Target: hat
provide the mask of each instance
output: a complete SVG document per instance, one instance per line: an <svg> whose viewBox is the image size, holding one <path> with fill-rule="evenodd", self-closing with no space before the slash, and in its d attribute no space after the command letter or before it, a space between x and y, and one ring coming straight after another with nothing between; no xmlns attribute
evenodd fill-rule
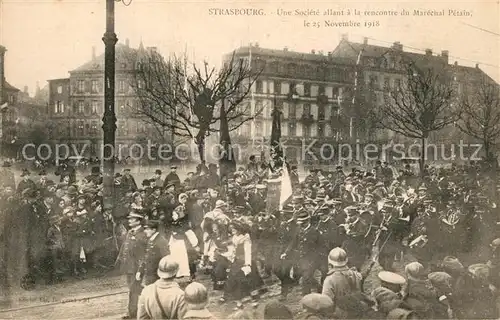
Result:
<svg viewBox="0 0 500 320"><path fill-rule="evenodd" d="M270 300L264 307L263 314L263 318L266 319L293 319L293 314L287 306L280 302L276 300Z"/></svg>
<svg viewBox="0 0 500 320"><path fill-rule="evenodd" d="M387 316L387 319L397 319L399 320L406 319L410 318L413 313L414 315L414 312L412 311L400 308L396 308L389 312Z"/></svg>
<svg viewBox="0 0 500 320"><path fill-rule="evenodd" d="M76 187L74 186L69 186L67 190L67 194L70 195L78 195L78 191Z"/></svg>
<svg viewBox="0 0 500 320"><path fill-rule="evenodd" d="M365 198L373 198L373 194L369 193L366 193L365 196Z"/></svg>
<svg viewBox="0 0 500 320"><path fill-rule="evenodd" d="M100 168L97 166L95 166L91 168L91 172L92 174L96 174L100 173Z"/></svg>
<svg viewBox="0 0 500 320"><path fill-rule="evenodd" d="M336 170L341 170L344 168L340 165L337 165L336 168Z"/></svg>
<svg viewBox="0 0 500 320"><path fill-rule="evenodd" d="M412 263L408 263L405 267L405 273L410 277L416 278L419 279L423 277L424 275L425 270L423 265L421 263L417 262L410 262Z"/></svg>
<svg viewBox="0 0 500 320"><path fill-rule="evenodd" d="M221 208L225 206L227 204L222 200L217 200L215 204L215 208Z"/></svg>
<svg viewBox="0 0 500 320"><path fill-rule="evenodd" d="M449 290L450 290L451 286L452 278L448 273L440 271L441 272L433 272L428 275L428 278L433 286L437 289L442 292Z"/></svg>
<svg viewBox="0 0 500 320"><path fill-rule="evenodd" d="M428 188L424 186L426 185L421 185L418 189L418 191L426 191L427 189Z"/></svg>
<svg viewBox="0 0 500 320"><path fill-rule="evenodd" d="M142 220L144 217L141 215L137 213L133 212L132 212L125 218L130 219L138 219Z"/></svg>
<svg viewBox="0 0 500 320"><path fill-rule="evenodd" d="M376 183L375 186L376 188L380 187L384 187L385 186L383 182L380 181Z"/></svg>
<svg viewBox="0 0 500 320"><path fill-rule="evenodd" d="M155 172L155 174L161 175L162 173L163 172L159 169L156 169Z"/></svg>
<svg viewBox="0 0 500 320"><path fill-rule="evenodd" d="M334 310L334 303L330 297L326 295L317 293L310 293L305 296L300 300L300 304L306 309L311 311L314 313L329 314L333 314Z"/></svg>
<svg viewBox="0 0 500 320"><path fill-rule="evenodd" d="M26 169L22 169L21 177L27 176L31 175L30 174L29 170L25 168Z"/></svg>
<svg viewBox="0 0 500 320"><path fill-rule="evenodd" d="M299 221L305 221L309 219L310 217L310 216L308 212L304 210L301 210L298 214L296 218L298 222Z"/></svg>
<svg viewBox="0 0 500 320"><path fill-rule="evenodd" d="M254 187L256 187L256 189L261 190L263 190L267 188L266 185L262 184L258 184Z"/></svg>
<svg viewBox="0 0 500 320"><path fill-rule="evenodd" d="M329 252L328 259L328 263L333 266L336 267L342 267L347 265L348 261L347 254L345 250L341 248L338 247L333 249Z"/></svg>
<svg viewBox="0 0 500 320"><path fill-rule="evenodd" d="M45 186L54 186L55 184L56 183L52 180L46 180L45 184L47 185Z"/></svg>
<svg viewBox="0 0 500 320"><path fill-rule="evenodd" d="M498 238L494 239L491 243L491 246L494 247L499 247L500 245L500 238Z"/></svg>
<svg viewBox="0 0 500 320"><path fill-rule="evenodd" d="M175 165L171 165L171 167L169 168L173 169L177 169L177 166Z"/></svg>
<svg viewBox="0 0 500 320"><path fill-rule="evenodd" d="M379 306L383 304L387 304L396 300L400 300L400 298L397 293L387 288L383 287L378 287L373 290L372 293L373 298L375 299Z"/></svg>
<svg viewBox="0 0 500 320"><path fill-rule="evenodd" d="M149 179L144 179L142 182L142 186L150 186L151 184Z"/></svg>
<svg viewBox="0 0 500 320"><path fill-rule="evenodd" d="M11 167L11 163L8 161L4 161L2 168L3 167Z"/></svg>
<svg viewBox="0 0 500 320"><path fill-rule="evenodd" d="M406 283L406 281L404 277L400 275L393 272L386 271L382 271L378 273L378 278L383 282L390 284L398 285L402 285Z"/></svg>
<svg viewBox="0 0 500 320"><path fill-rule="evenodd" d="M452 274L461 272L464 270L464 266L462 264L456 257L452 256L446 256L443 260L442 265L445 271Z"/></svg>
<svg viewBox="0 0 500 320"><path fill-rule="evenodd" d="M160 278L165 279L173 278L176 276L179 269L179 265L172 256L164 256L160 261L158 265L157 273Z"/></svg>
<svg viewBox="0 0 500 320"><path fill-rule="evenodd" d="M129 172L132 170L129 168L125 168L124 170L123 168L123 172Z"/></svg>
<svg viewBox="0 0 500 320"><path fill-rule="evenodd" d="M198 282L192 282L185 288L184 293L184 298L186 302L187 303L192 306L195 305L195 306L199 305L200 307L204 307L208 302L208 292L206 287L202 284Z"/></svg>
<svg viewBox="0 0 500 320"><path fill-rule="evenodd" d="M300 201L304 199L305 198L301 195L295 195L294 197L293 195L293 200L298 201Z"/></svg>
<svg viewBox="0 0 500 320"><path fill-rule="evenodd" d="M477 263L479 264L473 264L468 267L468 271L475 277L484 281L487 281L490 275L490 268L485 264Z"/></svg>
<svg viewBox="0 0 500 320"><path fill-rule="evenodd" d="M46 176L47 175L46 171L42 169L39 173L40 176Z"/></svg>
<svg viewBox="0 0 500 320"><path fill-rule="evenodd" d="M344 212L347 214L353 214L353 213L358 211L358 207L356 206L349 206L345 208L344 207Z"/></svg>
<svg viewBox="0 0 500 320"><path fill-rule="evenodd" d="M170 189L168 188L174 187L175 189L175 184L171 182L169 183L165 186L165 189Z"/></svg>
<svg viewBox="0 0 500 320"><path fill-rule="evenodd" d="M159 228L160 222L161 221L155 220L149 220L144 224L144 228L157 229Z"/></svg>

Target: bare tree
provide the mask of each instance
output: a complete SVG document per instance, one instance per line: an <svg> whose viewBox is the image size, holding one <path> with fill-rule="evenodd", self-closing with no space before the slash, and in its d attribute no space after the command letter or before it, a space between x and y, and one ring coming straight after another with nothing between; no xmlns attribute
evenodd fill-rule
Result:
<svg viewBox="0 0 500 320"><path fill-rule="evenodd" d="M158 130L170 132L172 141L177 137L183 137L194 140L198 148L200 159L204 161L205 139L210 133L219 132L221 120L226 121L229 132L235 130L258 115L263 110L252 110L251 104L247 102L251 88L260 72L254 72L248 62L243 59L236 59L234 54L218 70L204 62L201 67L190 61L185 57L170 57L167 62L157 51L146 51L138 54L135 58L136 68L131 84L140 102L137 108L137 113L143 117L145 121L154 125ZM225 112L222 118L220 108L223 101L225 105Z"/></svg>
<svg viewBox="0 0 500 320"><path fill-rule="evenodd" d="M488 162L494 163L494 153L492 149L497 145L500 134L500 93L499 86L493 80L486 76L483 76L477 86L470 90L465 90L461 100L462 116L457 125L462 132L481 141L483 145L485 153L485 157Z"/></svg>
<svg viewBox="0 0 500 320"><path fill-rule="evenodd" d="M381 127L409 138L421 140L420 170L423 175L426 156L426 140L432 132L438 131L457 121L460 117L460 108L453 105L455 93L448 71L447 66L431 65L425 63L408 60L403 64L403 70L407 75L399 85L391 91L377 112Z"/></svg>

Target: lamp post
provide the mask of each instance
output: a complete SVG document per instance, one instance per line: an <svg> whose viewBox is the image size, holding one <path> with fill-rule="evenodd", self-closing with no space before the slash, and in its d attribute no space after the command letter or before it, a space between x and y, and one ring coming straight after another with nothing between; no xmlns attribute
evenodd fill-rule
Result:
<svg viewBox="0 0 500 320"><path fill-rule="evenodd" d="M106 0L106 31L102 39L105 45L104 90L104 108L103 123L102 127L103 131L103 198L103 209L113 214L114 204L114 168L115 146L116 121L115 108L115 46L118 40L114 28L115 21L114 17L115 9L115 0Z"/></svg>

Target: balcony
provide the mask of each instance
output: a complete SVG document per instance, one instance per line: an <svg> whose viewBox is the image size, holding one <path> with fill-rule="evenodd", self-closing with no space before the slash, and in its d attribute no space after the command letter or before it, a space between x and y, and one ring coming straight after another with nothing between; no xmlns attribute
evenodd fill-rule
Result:
<svg viewBox="0 0 500 320"><path fill-rule="evenodd" d="M325 94L321 94L317 96L317 104L320 105L324 105L328 104L328 96L325 95Z"/></svg>
<svg viewBox="0 0 500 320"><path fill-rule="evenodd" d="M293 92L288 93L287 98L288 100L292 101L296 101L300 99L300 95L296 92L295 91Z"/></svg>

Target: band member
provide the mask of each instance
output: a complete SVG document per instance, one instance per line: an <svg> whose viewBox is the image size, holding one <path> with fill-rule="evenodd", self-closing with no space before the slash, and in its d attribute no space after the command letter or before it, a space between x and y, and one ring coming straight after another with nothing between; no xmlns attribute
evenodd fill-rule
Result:
<svg viewBox="0 0 500 320"><path fill-rule="evenodd" d="M129 288L128 314L123 317L123 319L135 319L137 315L137 303L142 287L140 282L136 278L136 274L139 269L139 263L145 253L146 249L147 237L141 224L143 217L142 215L135 213L130 213L127 217L130 230L128 230L126 237L122 245L117 258L117 263L119 263L121 272L127 276L127 284Z"/></svg>

